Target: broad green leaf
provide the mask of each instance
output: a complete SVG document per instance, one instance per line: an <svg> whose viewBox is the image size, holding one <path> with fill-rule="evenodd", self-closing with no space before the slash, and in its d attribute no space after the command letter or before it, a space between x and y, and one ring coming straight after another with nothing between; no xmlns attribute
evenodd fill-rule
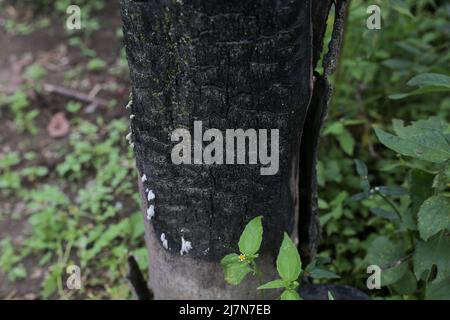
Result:
<svg viewBox="0 0 450 320"><path fill-rule="evenodd" d="M338 279L341 277L332 271L320 268L315 268L310 271L309 272L309 276L315 279Z"/></svg>
<svg viewBox="0 0 450 320"><path fill-rule="evenodd" d="M437 282L436 280L427 286L426 290L425 299L428 300L450 300L450 277L448 277Z"/></svg>
<svg viewBox="0 0 450 320"><path fill-rule="evenodd" d="M412 272L412 271L408 270L401 279L392 285L393 289L399 294L404 295L413 295L417 288L417 282L416 278Z"/></svg>
<svg viewBox="0 0 450 320"><path fill-rule="evenodd" d="M450 88L439 86L428 86L430 87L425 87L414 90L408 93L402 93L392 94L388 96L390 99L394 100L398 100L406 98L412 96L424 94L429 93L435 93L450 92Z"/></svg>
<svg viewBox="0 0 450 320"><path fill-rule="evenodd" d="M422 205L418 213L418 227L420 234L421 238L426 241L427 240L438 232L447 228L450 222L450 199L445 197L441 195L442 196L433 196L427 199Z"/></svg>
<svg viewBox="0 0 450 320"><path fill-rule="evenodd" d="M407 190L405 188L398 186L379 186L378 188L377 186L377 191L384 195L393 196L403 196L408 194Z"/></svg>
<svg viewBox="0 0 450 320"><path fill-rule="evenodd" d="M368 174L368 170L367 167L364 162L358 159L354 159L354 163L355 163L356 170L359 176L364 179L367 179Z"/></svg>
<svg viewBox="0 0 450 320"><path fill-rule="evenodd" d="M446 87L450 89L450 76L444 75L445 74L431 73L423 73L425 74L420 74L415 76L406 83L410 86L426 87L427 86L439 86Z"/></svg>
<svg viewBox="0 0 450 320"><path fill-rule="evenodd" d="M235 254L229 254L222 259L221 262L226 282L233 285L237 285L244 279L246 275L252 271L251 267L245 262L241 262L239 259L239 255Z"/></svg>
<svg viewBox="0 0 450 320"><path fill-rule="evenodd" d="M357 194L350 196L352 197L347 198L345 202L348 203L359 201L363 200L368 198L368 195L364 192L362 192Z"/></svg>
<svg viewBox="0 0 450 320"><path fill-rule="evenodd" d="M282 299L280 300L302 300L297 291L288 289L283 292L280 298Z"/></svg>
<svg viewBox="0 0 450 320"><path fill-rule="evenodd" d="M401 138L407 139L413 136L419 136L423 134L424 130L428 131L432 130L440 132L444 132L446 128L442 122L442 120L436 117L432 117L424 120L419 120L414 122L410 125L406 126L405 125L403 120L394 119L392 122L394 132Z"/></svg>
<svg viewBox="0 0 450 320"><path fill-rule="evenodd" d="M355 142L352 136L349 132L348 130L344 130L342 134L336 136L337 139L340 145L343 150L347 155L351 156L354 154L353 153Z"/></svg>
<svg viewBox="0 0 450 320"><path fill-rule="evenodd" d="M293 281L297 280L300 275L301 271L301 261L300 256L296 247L290 238L287 233L284 233L284 238L276 261L277 267L278 272L282 279L288 281Z"/></svg>
<svg viewBox="0 0 450 320"><path fill-rule="evenodd" d="M441 163L450 159L450 146L444 135L434 130L422 130L420 135L413 136L408 139L398 137L375 127L375 131L378 138L384 145L400 154L413 157L418 159L437 163Z"/></svg>
<svg viewBox="0 0 450 320"><path fill-rule="evenodd" d="M413 214L417 214L423 202L433 194L432 184L433 184L434 175L418 169L415 169L411 171L409 179L409 188L411 196L411 207Z"/></svg>
<svg viewBox="0 0 450 320"><path fill-rule="evenodd" d="M239 258L239 255L235 253L233 253L226 255L223 259L222 257L221 263L222 267L226 266L227 265L241 262Z"/></svg>
<svg viewBox="0 0 450 320"><path fill-rule="evenodd" d="M324 135L332 134L336 136L337 136L343 133L345 129L344 124L341 122L331 122L324 130Z"/></svg>
<svg viewBox="0 0 450 320"><path fill-rule="evenodd" d="M371 265L376 265L383 269L381 276L381 282L382 286L386 286L396 282L402 278L407 270L407 264L403 263L399 265L390 267L394 263L405 257L405 253L400 246L394 243L385 236L376 238L370 246L366 258L367 263Z"/></svg>
<svg viewBox="0 0 450 320"><path fill-rule="evenodd" d="M262 240L263 231L262 224L262 216L258 216L251 220L246 226L240 238L238 245L241 252L246 255L252 255L256 254L260 247Z"/></svg>
<svg viewBox="0 0 450 320"><path fill-rule="evenodd" d="M399 219L399 218L396 213L392 211L388 211L384 209L380 208L371 208L370 211L375 215L382 218L390 220L395 220Z"/></svg>
<svg viewBox="0 0 450 320"><path fill-rule="evenodd" d="M398 99L402 99L406 97L427 93L440 92L450 92L450 77L446 75L434 73L426 73L415 76L406 83L410 86L417 86L420 88L408 93L402 93L390 95L389 97L394 100Z"/></svg>
<svg viewBox="0 0 450 320"><path fill-rule="evenodd" d="M437 269L436 281L439 281L450 276L450 237L443 237L439 234L425 242L421 241L417 243L415 252L413 258L413 262L414 272L417 279L425 279L430 271L433 265L436 265Z"/></svg>
<svg viewBox="0 0 450 320"><path fill-rule="evenodd" d="M382 60L381 64L386 67L391 69L398 70L408 69L411 68L412 62L408 60L400 59L388 59L383 61Z"/></svg>
<svg viewBox="0 0 450 320"><path fill-rule="evenodd" d="M393 9L397 11L399 13L407 16L411 18L414 18L409 8L409 7L405 1L401 0L391 0L390 3L391 4Z"/></svg>
<svg viewBox="0 0 450 320"><path fill-rule="evenodd" d="M258 287L257 289L259 290L266 289L271 289L282 288L286 287L286 283L285 281L281 279L276 279L278 280L274 280L267 283Z"/></svg>

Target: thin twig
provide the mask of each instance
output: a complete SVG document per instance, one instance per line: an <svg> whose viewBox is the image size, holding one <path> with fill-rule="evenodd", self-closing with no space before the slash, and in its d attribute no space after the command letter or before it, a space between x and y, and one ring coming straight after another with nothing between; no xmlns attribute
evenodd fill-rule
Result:
<svg viewBox="0 0 450 320"><path fill-rule="evenodd" d="M381 268L383 271L391 268L396 267L400 265L404 262L410 259L413 255L413 253L411 253L406 256L398 260L391 262L390 263L386 265Z"/></svg>
<svg viewBox="0 0 450 320"><path fill-rule="evenodd" d="M44 90L50 93L53 93L61 95L67 97L92 104L95 104L99 106L108 106L108 102L106 100L99 98L92 97L88 94L61 86L45 83L44 86Z"/></svg>

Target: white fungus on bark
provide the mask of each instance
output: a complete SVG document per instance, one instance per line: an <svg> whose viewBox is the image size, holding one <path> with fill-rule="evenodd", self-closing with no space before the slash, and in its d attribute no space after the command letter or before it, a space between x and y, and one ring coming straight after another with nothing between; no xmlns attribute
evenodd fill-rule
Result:
<svg viewBox="0 0 450 320"><path fill-rule="evenodd" d="M180 255L183 256L183 255L188 253L192 248L192 245L190 241L186 241L182 236L181 238L182 242L181 246Z"/></svg>
<svg viewBox="0 0 450 320"><path fill-rule="evenodd" d="M133 103L131 99L127 104L125 108L128 109L130 109L132 105L132 104Z"/></svg>
<svg viewBox="0 0 450 320"><path fill-rule="evenodd" d="M147 210L147 220L149 220L149 221L153 218L155 214L155 210L154 205L150 205Z"/></svg>
<svg viewBox="0 0 450 320"><path fill-rule="evenodd" d="M148 194L147 197L148 201L152 201L151 200L155 199L155 195L151 189L149 192L148 190Z"/></svg>
<svg viewBox="0 0 450 320"><path fill-rule="evenodd" d="M136 116L133 114L132 114L130 115L130 119L132 119Z"/></svg>
<svg viewBox="0 0 450 320"><path fill-rule="evenodd" d="M143 184L146 180L147 182L147 177L145 173L143 176L142 174L141 181Z"/></svg>
<svg viewBox="0 0 450 320"><path fill-rule="evenodd" d="M168 240L166 238L164 233L162 233L160 237L160 239L162 243L164 248L167 249L168 249Z"/></svg>
<svg viewBox="0 0 450 320"><path fill-rule="evenodd" d="M126 140L131 141L131 137L132 133L130 131L126 136Z"/></svg>

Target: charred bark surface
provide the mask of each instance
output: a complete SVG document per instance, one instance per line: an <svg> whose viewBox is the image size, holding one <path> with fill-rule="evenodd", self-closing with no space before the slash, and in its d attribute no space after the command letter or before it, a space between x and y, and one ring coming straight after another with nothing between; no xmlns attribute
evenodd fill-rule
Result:
<svg viewBox="0 0 450 320"><path fill-rule="evenodd" d="M318 136L326 103L316 94L313 113L308 111L313 93L313 66L317 63L330 2L302 0L254 0L248 1L228 0L189 0L143 1L121 0L125 42L132 84L131 133L139 172L142 200L145 211L153 205L154 215L151 221L146 220L146 237L150 258L150 281L157 298L256 298L256 282L250 279L239 291L226 285L221 278L219 261L226 254L238 251L237 242L245 224L253 217L263 214L264 236L261 254L267 277L273 277L275 260L284 230L299 238L301 251L307 259L313 257L319 236L315 201L315 160ZM227 129L279 129L279 171L273 176L260 176L260 165L237 165L172 164L171 151L176 142L170 140L174 129L185 128L193 135L194 121L203 121L203 129L216 128L223 132ZM188 240L192 248L185 256L181 250ZM297 235L296 221L301 225Z"/></svg>

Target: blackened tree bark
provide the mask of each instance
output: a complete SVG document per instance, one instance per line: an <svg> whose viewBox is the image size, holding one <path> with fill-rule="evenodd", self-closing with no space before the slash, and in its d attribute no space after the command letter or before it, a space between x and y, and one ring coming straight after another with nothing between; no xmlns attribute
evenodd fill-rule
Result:
<svg viewBox="0 0 450 320"><path fill-rule="evenodd" d="M156 299L202 299L257 298L257 280L249 276L238 288L225 284L219 262L224 255L238 251L237 242L245 224L253 217L263 214L264 238L259 260L266 281L275 278L275 260L284 230L298 240L303 260L310 260L314 255L319 238L319 228L316 216L315 160L319 133L330 92L325 75L314 74L314 69L319 60L331 0L318 1L304 0L161 0L142 1L121 0L125 42L132 83L131 122L131 141L135 151L137 167L140 175L139 183L145 215L146 239L149 255L149 280ZM194 121L202 121L204 129L279 129L279 172L274 175L260 176L260 165L176 165L171 162L171 151L175 143L171 141L171 133L178 128L188 129L193 135ZM337 58L333 47L327 60L331 66ZM337 8L346 7L343 1Z"/></svg>

